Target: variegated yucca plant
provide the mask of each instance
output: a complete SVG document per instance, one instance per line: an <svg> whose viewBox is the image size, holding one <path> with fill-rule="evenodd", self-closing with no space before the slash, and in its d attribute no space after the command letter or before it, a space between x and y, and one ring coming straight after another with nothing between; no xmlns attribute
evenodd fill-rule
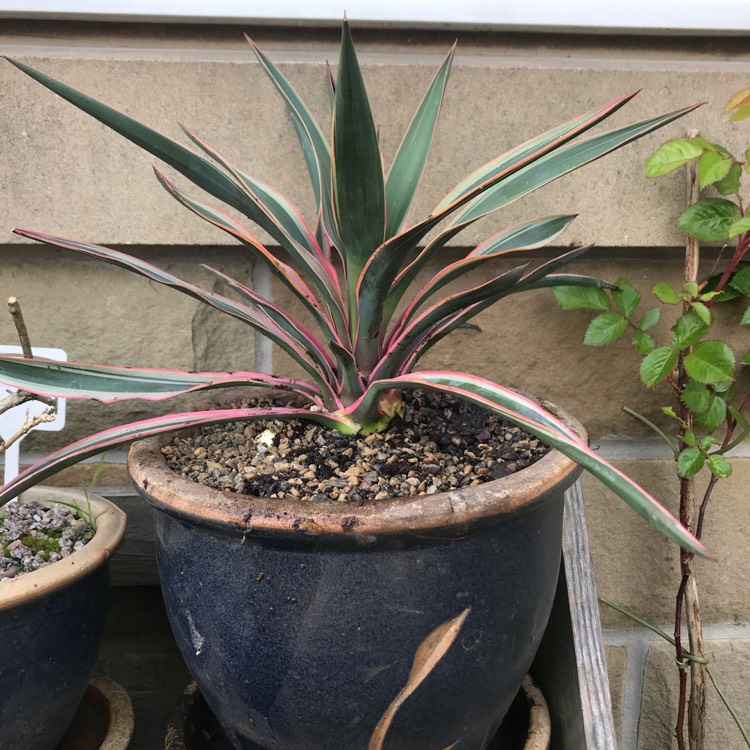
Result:
<svg viewBox="0 0 750 750"><path fill-rule="evenodd" d="M634 94L611 101L531 140L484 165L454 187L425 219L409 226L406 219L426 162L453 59L452 48L427 91L385 176L376 129L348 25L345 21L336 79L327 71L333 125L330 142L288 80L249 39L259 62L284 101L302 149L319 212L311 226L282 194L232 165L199 136L186 131L194 151L20 62L10 61L34 79L176 170L198 187L252 221L273 239L267 246L232 215L185 193L157 170L156 177L170 195L197 216L238 239L259 263L264 263L306 309L307 323L218 269L207 269L230 286L236 299L196 286L144 261L109 248L20 229L20 235L106 261L191 296L260 331L290 355L307 375L306 381L253 372L203 373L2 357L0 363L1 382L46 396L114 401L126 399L163 399L193 391L230 386L261 386L295 394L307 405L273 409L239 408L172 414L104 430L56 451L19 475L0 491L0 504L72 463L130 441L186 427L271 417L307 419L348 434L376 432L401 412L404 389L420 388L449 393L501 415L544 440L589 470L664 534L700 554L704 550L653 497L593 452L584 441L534 401L482 378L459 372L413 371L417 361L434 345L501 298L528 290L569 285L613 288L601 280L560 271L588 249L562 250L533 268L523 254L553 243L575 217L566 215L536 219L499 232L434 273L426 285L406 296L420 272L441 259L441 250L467 226L528 193L688 113L690 107L581 140L576 138L624 106ZM506 256L518 256L519 264L463 291L446 292L448 283Z"/></svg>

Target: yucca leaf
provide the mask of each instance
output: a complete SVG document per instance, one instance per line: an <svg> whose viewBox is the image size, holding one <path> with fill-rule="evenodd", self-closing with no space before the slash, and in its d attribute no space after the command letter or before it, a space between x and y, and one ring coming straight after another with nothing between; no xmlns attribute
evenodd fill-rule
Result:
<svg viewBox="0 0 750 750"><path fill-rule="evenodd" d="M181 204L207 222L221 229L255 250L257 255L307 308L328 337L335 337L334 322L327 317L315 296L296 270L279 259L267 248L245 227L228 214L215 207L210 206L187 195L174 186L162 173L154 169L157 178L166 191Z"/></svg>
<svg viewBox="0 0 750 750"><path fill-rule="evenodd" d="M317 259L318 264L323 264L322 252L313 233L296 207L284 196L273 188L246 174L236 167L194 132L182 127L183 131L190 140L227 171L241 187L248 197L278 228L289 241L290 248L285 242L284 247L296 256L304 253ZM335 273L326 267L326 275L335 277ZM315 263L312 267L317 275L320 271Z"/></svg>
<svg viewBox="0 0 750 750"><path fill-rule="evenodd" d="M194 391L224 387L248 386L270 388L297 393L315 402L320 403L320 392L312 383L253 372L228 372L218 373L117 366L49 360L44 358L26 359L0 355L0 376L5 385L26 391L55 398L90 399L107 403L131 399L161 400Z"/></svg>
<svg viewBox="0 0 750 750"><path fill-rule="evenodd" d="M352 290L367 259L384 240L385 226L385 198L382 165L375 125L354 47L348 22L343 25L334 107L332 177L335 221L342 244L340 249L345 255Z"/></svg>
<svg viewBox="0 0 750 750"><path fill-rule="evenodd" d="M399 230L405 219L413 200L427 160L451 67L456 45L454 44L432 82L413 119L396 154L386 181L386 238L395 235Z"/></svg>
<svg viewBox="0 0 750 750"><path fill-rule="evenodd" d="M274 303L258 294L240 282L221 271L206 264L201 264L205 269L226 283L242 297L251 308L266 316L271 320L292 339L301 345L310 357L326 375L327 382L335 383L336 378L333 372L333 361L315 336L306 325Z"/></svg>
<svg viewBox="0 0 750 750"><path fill-rule="evenodd" d="M361 274L357 287L358 304L361 314L356 340L359 349L366 352L380 335L387 296L390 291L390 282L408 260L422 238L443 219L463 206L469 205L451 224L458 231L468 222L478 218L527 193L686 114L701 105L694 105L602 135L562 149L560 154L550 153L579 133L608 116L631 98L632 94L593 111L594 115L580 118L527 143L481 169L443 200L427 219L384 243L371 256Z"/></svg>
<svg viewBox="0 0 750 750"><path fill-rule="evenodd" d="M453 313L427 327L408 328L399 332L398 336L401 340L397 349L395 343L397 335L389 343L386 355L373 372L373 377L389 377L391 373L402 373L410 371L416 363L429 349L456 329L465 326L467 322L502 298L528 290L560 286L578 286L613 289L615 286L599 279L587 276L571 274L549 274L541 278L535 278L536 270L525 276L516 284L496 294L485 295L483 299ZM579 254L590 248L580 248L567 254L571 256Z"/></svg>
<svg viewBox="0 0 750 750"><path fill-rule="evenodd" d="M451 282L465 274L499 257L538 249L554 241L569 225L576 216L554 216L521 224L499 233L479 245L464 258L448 265L442 269L417 293L400 318L396 327L411 318L416 310L431 296ZM569 262L585 251L581 250L577 255L569 256Z"/></svg>
<svg viewBox="0 0 750 750"><path fill-rule="evenodd" d="M325 376L309 358L308 353L275 324L271 319L247 306L178 278L166 271L142 260L110 248L25 230L15 229L15 233L47 244L94 257L130 271L172 288L207 304L249 325L262 333L281 347L308 372L324 393L326 400L335 402L335 396Z"/></svg>
<svg viewBox="0 0 750 750"><path fill-rule="evenodd" d="M264 409L233 409L171 414L108 429L86 437L50 454L22 472L0 489L0 506L47 478L86 458L130 443L137 440L183 429L243 420L274 419L303 419L319 423L346 434L353 434L357 428L347 417L295 408L277 408Z"/></svg>
<svg viewBox="0 0 750 750"><path fill-rule="evenodd" d="M649 119L568 145L545 155L492 185L472 200L466 208L453 219L452 223L457 224L480 217L508 204L548 183L625 145L665 125L695 109L700 105L691 106Z"/></svg>
<svg viewBox="0 0 750 750"><path fill-rule="evenodd" d="M393 283L389 285L389 279L382 278L383 286L389 289L383 308L383 312L380 325L383 329L388 326L394 312L410 285L415 279L417 275L438 252L465 227L451 227L441 232L428 243L418 254L398 275Z"/></svg>
<svg viewBox="0 0 750 750"><path fill-rule="evenodd" d="M149 127L122 113L16 60L5 58L19 69L49 89L136 145L170 165L199 187L225 203L235 208L253 220L281 244L285 244L285 236L278 228L247 196L242 188L209 161Z"/></svg>
<svg viewBox="0 0 750 750"><path fill-rule="evenodd" d="M278 228L286 240L280 244L301 268L310 276L316 287L324 297L327 305L334 315L334 323L342 335L345 328L344 304L335 269L318 244L317 240L297 210L284 196L237 169L195 134L185 131L189 138L219 163L241 184L248 195ZM257 196L256 190L262 195L263 201Z"/></svg>
<svg viewBox="0 0 750 750"><path fill-rule="evenodd" d="M477 286L449 296L427 309L393 338L380 361L372 369L371 380L389 377L397 365L430 330L444 320L471 307L479 302L490 300L494 302L506 295L521 279L529 263L527 263L503 273Z"/></svg>
<svg viewBox="0 0 750 750"><path fill-rule="evenodd" d="M638 93L637 91L615 99L551 129L540 135L533 138L503 154L484 165L459 183L453 190L440 201L433 213L439 213L471 193L479 187L484 186L499 175L503 175L528 163L572 140L613 114L631 100Z"/></svg>
<svg viewBox="0 0 750 750"><path fill-rule="evenodd" d="M484 379L462 373L438 372L418 372L373 384L364 399L376 399L383 391L395 388L422 388L444 392L478 405L507 419L538 437L586 469L622 499L655 529L686 549L704 557L712 556L707 548L691 534L662 506L653 497L595 452L588 445L542 407L526 397Z"/></svg>
<svg viewBox="0 0 750 750"><path fill-rule="evenodd" d="M302 100L286 78L260 49L250 37L246 35L246 39L250 44L264 70L284 100L298 136L309 172L317 204L321 204L322 192L330 191L331 157L328 143L316 121Z"/></svg>

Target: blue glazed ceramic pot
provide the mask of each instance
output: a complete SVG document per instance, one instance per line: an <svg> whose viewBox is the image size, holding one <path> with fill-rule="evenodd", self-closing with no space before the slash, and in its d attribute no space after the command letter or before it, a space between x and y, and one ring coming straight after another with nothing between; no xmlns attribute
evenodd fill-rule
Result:
<svg viewBox="0 0 750 750"><path fill-rule="evenodd" d="M0 747L4 750L53 750L65 733L77 709L94 669L103 634L108 598L108 560L117 548L125 530L126 516L121 510L103 498L90 494L93 512L97 520L97 532L85 547L64 560L0 584ZM27 500L76 502L86 508L86 498L82 492L49 488L33 490L23 496Z"/></svg>
<svg viewBox="0 0 750 750"><path fill-rule="evenodd" d="M563 493L580 472L572 462L554 450L527 470L486 484L454 492L404 498L358 506L255 498L207 488L180 477L166 467L160 451L165 439L152 439L132 446L128 468L136 485L156 512L157 555L163 591L172 627L188 666L209 706L238 750L485 750L530 666L548 619L560 564Z"/></svg>

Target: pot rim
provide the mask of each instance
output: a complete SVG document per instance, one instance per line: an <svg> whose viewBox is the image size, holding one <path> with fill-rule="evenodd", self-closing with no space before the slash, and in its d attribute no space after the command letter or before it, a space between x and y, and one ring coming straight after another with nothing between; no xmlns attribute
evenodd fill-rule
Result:
<svg viewBox="0 0 750 750"><path fill-rule="evenodd" d="M256 497L208 487L181 476L167 466L160 449L175 436L171 433L136 442L131 446L128 457L128 470L132 481L145 500L156 509L181 520L222 530L275 538L330 537L356 539L398 535L463 530L484 520L521 512L551 493L566 489L577 477L581 470L575 462L553 449L531 466L508 476L475 486L429 495L419 495L367 502L361 505L330 501L310 502L292 498L276 499ZM585 440L586 432L582 425L565 411L547 402L542 404Z"/></svg>
<svg viewBox="0 0 750 750"><path fill-rule="evenodd" d="M92 510L96 519L96 532L85 546L68 557L51 564L0 583L0 611L37 601L57 590L61 589L86 576L108 561L117 549L123 537L127 520L125 512L111 502L96 494L88 493ZM85 508L87 495L81 490L52 487L36 487L20 495L21 502L35 500L46 506L60 499L66 502L76 502Z"/></svg>

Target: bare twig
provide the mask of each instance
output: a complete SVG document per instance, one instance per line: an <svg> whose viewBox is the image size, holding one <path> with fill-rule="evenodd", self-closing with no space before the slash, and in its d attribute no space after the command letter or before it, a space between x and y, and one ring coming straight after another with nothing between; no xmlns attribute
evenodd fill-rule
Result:
<svg viewBox="0 0 750 750"><path fill-rule="evenodd" d="M9 310L14 322L18 335L24 358L33 358L32 348L30 342L27 329L24 321L19 302L16 297L10 297L7 302Z"/></svg>
<svg viewBox="0 0 750 750"><path fill-rule="evenodd" d="M55 410L53 407L49 407L45 411L30 420L27 412L23 425L9 438L0 444L0 454L6 452L9 447L20 439L29 432L42 423L55 421Z"/></svg>
<svg viewBox="0 0 750 750"><path fill-rule="evenodd" d="M48 408L42 413L30 420L27 410L23 425L8 439L0 442L0 454L4 453L12 445L36 427L42 423L55 421L57 401L54 399L21 390L17 390L0 401L0 414L4 413L15 407L33 400L46 404ZM28 333L17 297L10 297L7 302L9 310L17 330L24 358L33 359L33 352Z"/></svg>

